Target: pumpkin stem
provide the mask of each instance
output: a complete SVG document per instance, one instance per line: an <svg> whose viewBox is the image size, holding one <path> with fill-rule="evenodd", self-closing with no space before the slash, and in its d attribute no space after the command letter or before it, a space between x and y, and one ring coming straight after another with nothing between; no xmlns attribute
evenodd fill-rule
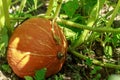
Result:
<svg viewBox="0 0 120 80"><path fill-rule="evenodd" d="M62 52L58 52L57 54L57 58L60 59L61 59L65 56L64 55Z"/></svg>
<svg viewBox="0 0 120 80"><path fill-rule="evenodd" d="M52 22L52 31L53 37L57 44L60 45L61 43L61 41L59 36L55 34L54 25L54 21L55 23L54 19Z"/></svg>

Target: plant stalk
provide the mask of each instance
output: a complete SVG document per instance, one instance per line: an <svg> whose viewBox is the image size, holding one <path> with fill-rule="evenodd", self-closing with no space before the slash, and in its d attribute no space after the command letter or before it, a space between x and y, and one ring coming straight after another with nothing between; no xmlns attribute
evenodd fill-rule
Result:
<svg viewBox="0 0 120 80"><path fill-rule="evenodd" d="M98 65L102 67L111 68L116 69L120 69L120 65L116 65L111 63L102 62L92 58L90 58L92 60L93 64ZM88 59L89 57L86 56L81 54L82 53L80 53L76 51L71 48L69 48L69 51L75 56L79 58L84 60Z"/></svg>
<svg viewBox="0 0 120 80"><path fill-rule="evenodd" d="M56 19L58 17L61 7L63 0L58 0L57 3L57 7L55 13L53 17L53 19Z"/></svg>
<svg viewBox="0 0 120 80"><path fill-rule="evenodd" d="M71 27L74 27L80 29L80 30L83 29L89 30L95 32L104 33L102 32L113 33L120 33L120 28L114 28L116 29L112 28L103 27L99 27L95 28L97 27L92 27L81 24L77 23L71 21L58 18L57 19L56 21L59 23L61 23L67 25ZM46 16L43 14L41 14L36 17L39 17L50 19L52 19L54 18L50 16ZM27 18L25 17L21 17L17 18L11 18L11 20L23 20ZM31 17L35 17L37 16L33 16Z"/></svg>
<svg viewBox="0 0 120 80"><path fill-rule="evenodd" d="M84 29L96 32L100 32L101 33L106 32L110 33L108 32L115 33L120 33L120 28L114 28L116 29L112 28L103 27L99 27L95 28L97 27L92 27L80 24L70 21L62 19L57 19L57 22L62 23L71 27L74 27L80 29Z"/></svg>
<svg viewBox="0 0 120 80"><path fill-rule="evenodd" d="M95 5L94 6L91 12L87 22L87 26L92 27L93 27L94 24L98 17L99 10L99 6L100 2L99 4L100 0L97 0L97 4ZM84 41L88 39L89 35L88 35L90 31L88 30L83 30L83 31L75 42L71 45L73 49L74 49L81 45Z"/></svg>
<svg viewBox="0 0 120 80"><path fill-rule="evenodd" d="M0 32L2 28L3 28L5 20L3 7L3 3L2 0L0 0Z"/></svg>
<svg viewBox="0 0 120 80"><path fill-rule="evenodd" d="M64 0L57 0L57 7L53 16L52 23L52 30L53 36L57 44L61 44L61 40L60 39L55 33L54 28L54 24L59 14L61 8L62 2Z"/></svg>
<svg viewBox="0 0 120 80"><path fill-rule="evenodd" d="M116 16L116 15L118 12L120 5L120 0L119 0L116 7L115 8L110 19L107 24L106 27L111 27L112 23L113 23L114 19Z"/></svg>
<svg viewBox="0 0 120 80"><path fill-rule="evenodd" d="M55 0L50 0L48 8L46 12L46 16L50 16L51 14L52 8L53 10L53 5Z"/></svg>
<svg viewBox="0 0 120 80"><path fill-rule="evenodd" d="M9 11L9 6L7 0L2 0L3 6L4 15L5 19L5 27L6 25L9 31L11 28L10 24Z"/></svg>
<svg viewBox="0 0 120 80"><path fill-rule="evenodd" d="M22 1L19 8L18 12L21 13L23 10L25 6L27 0L22 0Z"/></svg>

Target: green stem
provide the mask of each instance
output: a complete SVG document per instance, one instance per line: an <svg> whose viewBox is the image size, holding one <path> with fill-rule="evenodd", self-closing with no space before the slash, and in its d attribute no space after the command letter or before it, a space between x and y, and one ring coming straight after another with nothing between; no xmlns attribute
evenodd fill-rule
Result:
<svg viewBox="0 0 120 80"><path fill-rule="evenodd" d="M36 7L38 8L34 8L26 12L23 13L28 14L41 7L42 5L43 7L43 3L40 4Z"/></svg>
<svg viewBox="0 0 120 80"><path fill-rule="evenodd" d="M10 28L10 24L9 11L9 6L7 0L2 0L3 4L3 8L5 20L5 24L7 27L9 31Z"/></svg>
<svg viewBox="0 0 120 80"><path fill-rule="evenodd" d="M92 27L93 27L94 24L98 17L99 7L99 3L100 5L99 0L97 0L97 4L95 5L94 6L90 14L87 22L87 26ZM74 48L76 48L80 45L86 40L87 40L89 32L91 31L88 30L83 30L83 31L78 38L73 44L72 42L72 46L71 44L72 48L76 49Z"/></svg>
<svg viewBox="0 0 120 80"><path fill-rule="evenodd" d="M5 19L4 15L3 4L2 0L0 0L0 32L1 30L4 26Z"/></svg>
<svg viewBox="0 0 120 80"><path fill-rule="evenodd" d="M55 0L50 0L48 8L46 12L46 16L50 16L52 9L53 9L53 5Z"/></svg>
<svg viewBox="0 0 120 80"><path fill-rule="evenodd" d="M57 0L57 7L53 16L52 23L52 32L54 39L55 40L57 44L61 44L61 41L59 37L55 34L54 25L55 22L59 14L61 8L62 2L64 0Z"/></svg>
<svg viewBox="0 0 120 80"><path fill-rule="evenodd" d="M111 17L106 26L107 27L111 27L112 24L116 15L118 12L120 5L120 0L119 0L115 9L113 12Z"/></svg>
<svg viewBox="0 0 120 80"><path fill-rule="evenodd" d="M22 12L25 6L27 0L22 0L22 2L21 3L18 11L20 12L18 13Z"/></svg>
<svg viewBox="0 0 120 80"><path fill-rule="evenodd" d="M10 4L13 5L14 5L21 1L22 0L15 0L15 1Z"/></svg>
<svg viewBox="0 0 120 80"><path fill-rule="evenodd" d="M108 68L120 69L120 65L114 65L116 64L102 62L92 58L90 58L92 60L93 64L97 65ZM69 47L69 51L75 56L79 58L84 60L88 59L89 57L86 56L81 54L82 53L79 53L76 51L70 48Z"/></svg>
<svg viewBox="0 0 120 80"><path fill-rule="evenodd" d="M37 6L38 0L33 0L34 2L34 9L37 9Z"/></svg>
<svg viewBox="0 0 120 80"><path fill-rule="evenodd" d="M53 17L55 19L58 17L61 7L63 0L58 0L57 3L57 7L55 13Z"/></svg>
<svg viewBox="0 0 120 80"><path fill-rule="evenodd" d="M92 31L101 33L105 32L110 33L108 32L113 33L120 33L120 28L115 28L114 30L114 28L100 27L99 28L86 26L86 25L79 24L74 22L62 19L57 18L56 22L57 21L59 23L61 23L67 25L71 27L73 27L77 28L81 30L82 29L84 29ZM54 18L50 16L46 16L43 14L37 16L38 17L40 17L49 19L53 19ZM23 20L27 18L24 17L21 17L17 18L11 18L11 20ZM32 17L36 17L36 16L32 16Z"/></svg>
<svg viewBox="0 0 120 80"><path fill-rule="evenodd" d="M70 21L62 19L57 19L57 22L62 23L71 27L74 27L80 29L84 29L96 32L100 32L100 33L104 32L108 32L109 34L109 32L114 33L120 33L120 28L114 28L116 29L112 28L102 27L97 28L95 27L96 28L88 26L80 24Z"/></svg>

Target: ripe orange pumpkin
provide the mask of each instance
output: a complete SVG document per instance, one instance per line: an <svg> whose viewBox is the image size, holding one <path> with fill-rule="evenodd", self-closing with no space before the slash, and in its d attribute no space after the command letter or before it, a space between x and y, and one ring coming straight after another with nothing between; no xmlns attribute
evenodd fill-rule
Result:
<svg viewBox="0 0 120 80"><path fill-rule="evenodd" d="M46 77L48 77L60 71L65 60L66 53L67 47L67 45L65 37L63 34L63 33L56 23L52 26L52 22L49 20L42 18L32 18L27 20L18 26L14 31L9 41L7 53L7 59L9 64L13 70L18 76L22 78L25 76L32 76L34 75L36 70L39 70L43 68L47 68Z"/></svg>

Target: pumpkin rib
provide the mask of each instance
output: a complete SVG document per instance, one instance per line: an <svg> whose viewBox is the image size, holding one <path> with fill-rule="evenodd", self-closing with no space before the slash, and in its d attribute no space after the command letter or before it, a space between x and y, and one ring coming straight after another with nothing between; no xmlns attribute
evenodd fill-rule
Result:
<svg viewBox="0 0 120 80"><path fill-rule="evenodd" d="M48 34L49 38L50 37L52 36L47 32L49 31L46 31L43 27L39 27L39 25L35 23L28 23L36 26L37 25L39 29L43 31Z"/></svg>
<svg viewBox="0 0 120 80"><path fill-rule="evenodd" d="M27 23L29 24L36 25L34 26L38 25L38 28L46 33L47 33L46 37L48 34L49 38L47 38L51 40L51 42L54 42L53 40L53 36L49 36L51 35L47 32L49 31L46 31L41 25L41 28L38 24L32 23ZM51 31L50 30L50 32L51 32ZM52 44L53 44L54 43L52 43Z"/></svg>
<svg viewBox="0 0 120 80"><path fill-rule="evenodd" d="M50 49L54 49L52 47L39 40L36 41L40 44L40 45L48 47Z"/></svg>

